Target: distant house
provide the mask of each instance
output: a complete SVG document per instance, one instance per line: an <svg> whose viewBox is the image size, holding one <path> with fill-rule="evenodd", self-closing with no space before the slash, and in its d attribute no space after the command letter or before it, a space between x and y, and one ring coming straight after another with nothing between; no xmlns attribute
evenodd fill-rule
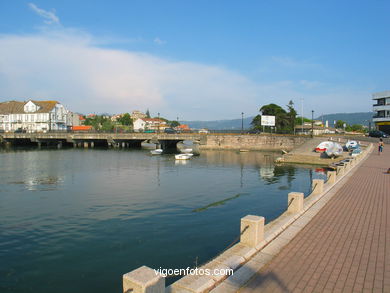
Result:
<svg viewBox="0 0 390 293"><path fill-rule="evenodd" d="M136 110L135 110L133 111L132 111L131 115L130 115L133 120L133 121L139 119L147 118L147 115L140 111Z"/></svg>
<svg viewBox="0 0 390 293"><path fill-rule="evenodd" d="M82 115L77 113L69 112L69 117L70 125L73 126L78 126L82 125L85 120L85 119Z"/></svg>
<svg viewBox="0 0 390 293"><path fill-rule="evenodd" d="M133 121L133 129L136 131L155 130L153 131L165 131L163 130L169 126L167 124L165 120L155 118L140 118Z"/></svg>
<svg viewBox="0 0 390 293"><path fill-rule="evenodd" d="M119 118L120 119L123 115L124 114L117 114L112 116L111 116L110 120L113 122L117 122Z"/></svg>
<svg viewBox="0 0 390 293"><path fill-rule="evenodd" d="M56 101L40 101L30 100L25 102L11 101L0 103L0 129L7 131L14 131L20 129L30 132L34 132L56 130L67 130L67 127L71 125L71 121L69 112L63 105Z"/></svg>
<svg viewBox="0 0 390 293"><path fill-rule="evenodd" d="M186 132L191 130L189 126L185 124L182 124L178 126L177 125L176 130L183 132Z"/></svg>
<svg viewBox="0 0 390 293"><path fill-rule="evenodd" d="M335 128L319 126L317 125L313 125L313 135L332 134L336 133L337 131ZM311 135L312 133L312 128L311 124L305 124L302 126L303 125L299 125L295 126L295 132L296 134Z"/></svg>

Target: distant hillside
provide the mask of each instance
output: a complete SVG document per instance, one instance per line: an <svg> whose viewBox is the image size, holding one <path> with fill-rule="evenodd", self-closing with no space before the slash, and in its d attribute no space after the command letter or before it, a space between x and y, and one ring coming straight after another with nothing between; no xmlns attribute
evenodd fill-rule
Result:
<svg viewBox="0 0 390 293"><path fill-rule="evenodd" d="M215 130L240 130L242 122L241 119L234 119L230 120L226 120L204 121L182 121L179 123L184 124L188 124L190 128L198 129L205 128ZM254 117L246 117L248 118L244 118L243 123L244 129L248 129L251 127L250 124L252 121Z"/></svg>
<svg viewBox="0 0 390 293"><path fill-rule="evenodd" d="M327 114L316 118L316 119L325 121L328 120L329 124L329 126L333 126L334 122L335 121L340 120L344 121L348 124L351 125L356 124L360 124L368 126L368 121L372 122L372 118L373 114L372 112L360 112L356 113L345 113Z"/></svg>
<svg viewBox="0 0 390 293"><path fill-rule="evenodd" d="M342 120L351 125L355 124L359 124L368 125L368 121L372 121L373 112L360 112L358 113L345 113L327 114L316 118L316 119L325 121L328 120L329 122L329 126L333 126L334 120ZM241 130L241 119L232 119L230 120L201 121L181 121L181 124L188 124L191 128L198 129L205 128L213 130ZM252 126L250 124L254 117L248 117L244 119L244 129L248 129Z"/></svg>

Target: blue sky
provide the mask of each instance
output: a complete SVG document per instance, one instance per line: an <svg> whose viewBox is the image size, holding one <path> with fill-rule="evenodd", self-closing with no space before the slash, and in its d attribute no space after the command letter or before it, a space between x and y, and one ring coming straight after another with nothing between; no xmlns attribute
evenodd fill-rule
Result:
<svg viewBox="0 0 390 293"><path fill-rule="evenodd" d="M373 92L389 90L390 46L389 1L152 1L22 1L0 0L0 101L12 99L56 99L64 103L70 110L88 113L118 113L149 108L153 115L159 112L166 118L186 120L199 119L206 120L239 118L242 111L247 116L255 115L262 105L273 102L284 106L292 99L300 113L302 100L305 115L309 117L313 109L318 115L328 113L370 111L372 103L370 97Z"/></svg>

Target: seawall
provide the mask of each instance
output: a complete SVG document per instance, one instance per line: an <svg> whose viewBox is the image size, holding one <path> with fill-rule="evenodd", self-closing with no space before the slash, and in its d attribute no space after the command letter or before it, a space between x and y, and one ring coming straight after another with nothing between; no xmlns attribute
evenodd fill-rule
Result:
<svg viewBox="0 0 390 293"><path fill-rule="evenodd" d="M189 274L165 288L165 278L150 268L143 266L133 271L123 275L123 292L146 293L146 292L165 293L233 293L238 291L240 287L247 283L257 271L266 266L311 220L331 199L367 157L373 149L373 145L369 144L360 155L348 159L338 166L336 171L328 171L327 180L313 179L311 192L306 198L302 192L290 192L287 197L287 210L275 220L265 225L265 217L249 215L241 219L239 242L199 268L199 272L214 272L218 270L230 270L235 273L230 275L208 274Z"/></svg>
<svg viewBox="0 0 390 293"><path fill-rule="evenodd" d="M201 140L200 149L229 149L238 150L242 149L251 150L291 150L300 145L304 143L308 140L310 140L310 137L287 135L210 135L204 136L205 140Z"/></svg>

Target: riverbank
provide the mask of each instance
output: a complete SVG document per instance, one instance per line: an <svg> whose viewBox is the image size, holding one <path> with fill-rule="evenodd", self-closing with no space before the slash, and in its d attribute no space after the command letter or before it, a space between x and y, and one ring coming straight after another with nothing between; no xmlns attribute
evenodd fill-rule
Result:
<svg viewBox="0 0 390 293"><path fill-rule="evenodd" d="M281 163L307 164L316 165L327 166L341 161L349 158L349 152L345 152L340 156L336 158L330 158L324 153L319 153L315 152L315 147L322 142L327 140L331 140L336 141L343 145L348 141L348 139L340 137L336 139L328 137L315 137L308 140L291 151L282 155L281 157L277 158L276 162ZM362 145L362 149L364 150L367 144L367 143Z"/></svg>
<svg viewBox="0 0 390 293"><path fill-rule="evenodd" d="M335 171L329 172L327 181L317 179L313 181L311 194L305 198L303 193L292 192L288 193L288 201L287 211L278 218L266 225L264 217L249 215L241 219L241 225L240 242L227 250L199 269L213 271L217 268L229 268L234 270L234 274L229 277L212 275L208 276L187 275L167 288L164 285L164 278L152 273L154 271L144 266L123 276L124 293L129 289L133 289L142 284L158 293L168 292L175 293L195 292L204 293L209 292L222 293L235 292L243 285L260 269L264 267L278 254L280 250L296 236L334 195L335 191L339 189L357 168L365 158L372 150L371 144L362 154L340 167ZM138 278L141 273L144 278Z"/></svg>

